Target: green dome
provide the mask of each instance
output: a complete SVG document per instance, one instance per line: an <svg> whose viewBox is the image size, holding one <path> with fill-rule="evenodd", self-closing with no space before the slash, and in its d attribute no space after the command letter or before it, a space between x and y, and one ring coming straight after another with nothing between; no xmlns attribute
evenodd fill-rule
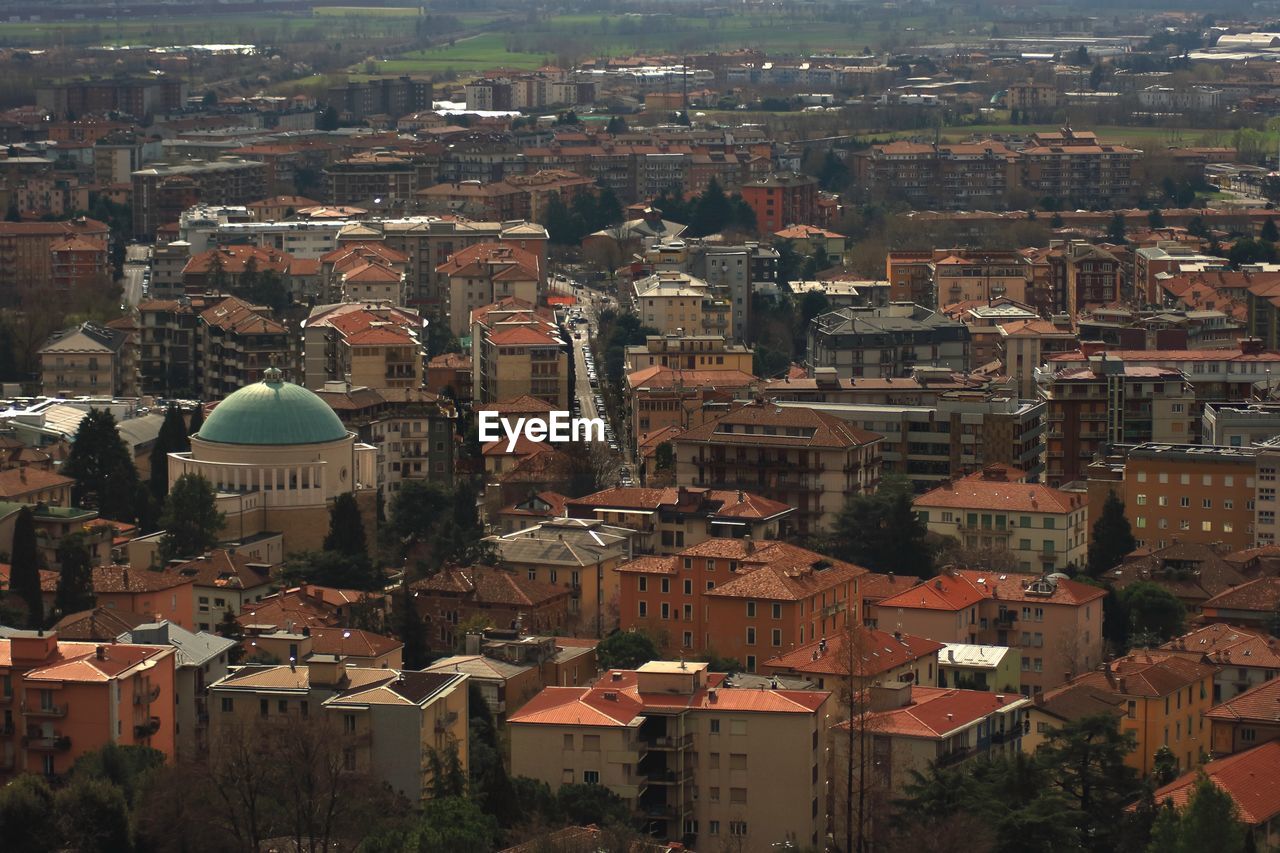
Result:
<svg viewBox="0 0 1280 853"><path fill-rule="evenodd" d="M301 386L284 382L280 370L272 368L267 371L264 380L237 390L218 404L201 427L197 437L202 441L247 445L296 445L326 443L346 438L349 432L329 405L313 392Z"/></svg>

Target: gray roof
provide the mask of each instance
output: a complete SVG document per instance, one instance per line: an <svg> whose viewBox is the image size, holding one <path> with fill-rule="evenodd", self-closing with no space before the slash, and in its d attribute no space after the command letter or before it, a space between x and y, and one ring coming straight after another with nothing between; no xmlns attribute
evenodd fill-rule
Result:
<svg viewBox="0 0 1280 853"><path fill-rule="evenodd" d="M123 633L117 638L117 642L150 645L169 645L176 649L178 667L201 666L235 646L237 641L204 632L194 633L168 621L138 625L133 631Z"/></svg>
<svg viewBox="0 0 1280 853"><path fill-rule="evenodd" d="M430 672L464 673L478 679L489 680L500 678L505 681L530 670L532 666L523 666L480 655L454 655L434 662L423 671Z"/></svg>
<svg viewBox="0 0 1280 853"><path fill-rule="evenodd" d="M597 520L561 518L551 520L523 530L492 539L503 563L530 563L589 566L618 555L629 556L634 530L605 524Z"/></svg>
<svg viewBox="0 0 1280 853"><path fill-rule="evenodd" d="M128 337L126 332L99 325L94 323L86 322L79 325L55 332L41 348L39 353L58 353L117 352L123 347Z"/></svg>

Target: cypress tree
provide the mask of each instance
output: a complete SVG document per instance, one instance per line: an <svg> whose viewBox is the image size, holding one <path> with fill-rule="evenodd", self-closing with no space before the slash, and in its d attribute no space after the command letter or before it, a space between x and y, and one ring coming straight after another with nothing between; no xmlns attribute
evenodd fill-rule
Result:
<svg viewBox="0 0 1280 853"><path fill-rule="evenodd" d="M44 618L39 569L39 561L33 515L30 508L23 506L15 522L11 558L11 591L22 599L28 610L27 628L42 629Z"/></svg>

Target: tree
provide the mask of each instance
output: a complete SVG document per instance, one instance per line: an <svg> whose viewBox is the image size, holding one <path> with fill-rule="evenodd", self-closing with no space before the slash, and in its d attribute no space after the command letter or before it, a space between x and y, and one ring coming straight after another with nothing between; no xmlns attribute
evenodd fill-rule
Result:
<svg viewBox="0 0 1280 853"><path fill-rule="evenodd" d="M289 584L311 583L323 586L369 591L378 590L384 585L385 578L375 567L367 554L348 555L339 551L326 550L295 552L287 557L282 572L283 579Z"/></svg>
<svg viewBox="0 0 1280 853"><path fill-rule="evenodd" d="M1126 233L1126 223L1123 214L1116 212L1113 215L1108 225L1106 236L1107 241L1114 244L1123 244L1127 242Z"/></svg>
<svg viewBox="0 0 1280 853"><path fill-rule="evenodd" d="M1276 263L1278 255L1275 244L1247 237L1243 237L1235 241L1228 252L1227 257L1232 266L1237 268L1245 264L1262 263Z"/></svg>
<svg viewBox="0 0 1280 853"><path fill-rule="evenodd" d="M108 744L103 747L83 754L73 764L70 775L74 779L101 779L120 789L131 806L138 800L151 774L165 764L166 756L162 751L145 746Z"/></svg>
<svg viewBox="0 0 1280 853"><path fill-rule="evenodd" d="M1265 221L1260 231L1260 239L1266 242L1273 243L1280 241L1280 228L1277 228L1275 221L1272 217L1268 217Z"/></svg>
<svg viewBox="0 0 1280 853"><path fill-rule="evenodd" d="M619 223L623 221L624 213L622 206L613 189L607 186L600 188L596 201L597 231Z"/></svg>
<svg viewBox="0 0 1280 853"><path fill-rule="evenodd" d="M621 797L605 786L596 784L571 783L562 785L557 794L558 804L569 822L574 825L584 825L593 824L600 826L611 823L628 823L631 818L630 808Z"/></svg>
<svg viewBox="0 0 1280 853"><path fill-rule="evenodd" d="M398 611L398 637L404 645L402 653L403 664L406 669L417 670L424 668L431 660L426 625L418 612L407 584L405 583Z"/></svg>
<svg viewBox="0 0 1280 853"><path fill-rule="evenodd" d="M1080 45L1074 55L1074 64L1081 67L1087 67L1090 63L1090 59L1088 51L1085 45Z"/></svg>
<svg viewBox="0 0 1280 853"><path fill-rule="evenodd" d="M236 641L236 645L228 648L228 662L232 665L238 664L244 654L244 650L241 644L245 638L245 633L233 612L229 609L224 612L222 619L215 627L215 631L219 636Z"/></svg>
<svg viewBox="0 0 1280 853"><path fill-rule="evenodd" d="M1150 228L1157 229L1165 227L1165 224L1162 212L1158 206L1153 206L1148 214L1148 223Z"/></svg>
<svg viewBox="0 0 1280 853"><path fill-rule="evenodd" d="M1092 91L1097 91L1102 82L1105 75L1105 68L1100 62L1094 64L1090 71L1089 86Z"/></svg>
<svg viewBox="0 0 1280 853"><path fill-rule="evenodd" d="M54 794L44 778L34 773L24 773L17 776L7 785L0 787L0 838L4 838L4 849L10 853L41 853L59 847L59 835L54 807Z"/></svg>
<svg viewBox="0 0 1280 853"><path fill-rule="evenodd" d="M188 424L187 431L189 435L197 435L204 422L203 407L198 405L193 411L190 417Z"/></svg>
<svg viewBox="0 0 1280 853"><path fill-rule="evenodd" d="M465 796L467 792L467 779L461 763L457 743L450 742L444 749L431 748L428 753L428 767L427 774L430 779L430 793L433 798L440 799Z"/></svg>
<svg viewBox="0 0 1280 853"><path fill-rule="evenodd" d="M1179 774L1179 768L1178 761L1171 748L1166 744L1158 748L1154 754L1153 769L1152 773L1154 782L1157 786L1163 787L1176 779Z"/></svg>
<svg viewBox="0 0 1280 853"><path fill-rule="evenodd" d="M728 199L718 181L713 177L695 204L692 220L689 224L689 233L693 236L706 236L717 233L729 225L733 218L733 210Z"/></svg>
<svg viewBox="0 0 1280 853"><path fill-rule="evenodd" d="M316 124L317 129L324 131L333 131L338 129L340 125L338 113L332 105L326 107L317 119Z"/></svg>
<svg viewBox="0 0 1280 853"><path fill-rule="evenodd" d="M1118 601L1127 631L1127 642L1129 646L1153 646L1158 645L1183 632L1186 618L1185 607L1181 601L1164 587L1149 581L1139 581L1119 591Z"/></svg>
<svg viewBox="0 0 1280 853"><path fill-rule="evenodd" d="M160 557L162 564L176 558L191 558L206 552L216 544L226 516L216 508L216 492L206 478L195 474L184 474L175 481L160 519L161 526L166 531L160 541Z"/></svg>
<svg viewBox="0 0 1280 853"><path fill-rule="evenodd" d="M628 132L628 127L626 121L621 115L613 115L610 119L606 126L606 133L616 136Z"/></svg>
<svg viewBox="0 0 1280 853"><path fill-rule="evenodd" d="M659 658L659 651L653 639L643 632L637 631L616 631L597 645L597 656L602 669L634 669L642 664Z"/></svg>
<svg viewBox="0 0 1280 853"><path fill-rule="evenodd" d="M828 548L833 555L877 572L895 571L902 574L928 576L933 573L933 550L927 538L928 528L913 509L910 484L902 477L885 477L876 494L859 494L850 499L837 517Z"/></svg>
<svg viewBox="0 0 1280 853"><path fill-rule="evenodd" d="M353 493L347 492L337 496L330 507L329 530L323 543L324 550L350 557L368 559L368 546L365 534L363 519Z"/></svg>
<svg viewBox="0 0 1280 853"><path fill-rule="evenodd" d="M83 853L125 853L132 849L127 805L123 792L105 779L80 778L58 791L54 798L58 826L67 848Z"/></svg>
<svg viewBox="0 0 1280 853"><path fill-rule="evenodd" d="M92 561L84 533L77 532L65 535L56 550L60 570L55 599L55 608L60 616L92 609L96 601L93 590Z"/></svg>
<svg viewBox="0 0 1280 853"><path fill-rule="evenodd" d="M1087 846L1098 853L1116 849L1116 836L1122 829L1126 805L1136 797L1140 789L1137 772L1125 764L1125 758L1135 748L1136 740L1132 733L1122 732L1115 716L1103 714L1072 721L1053 731L1037 752L1036 760L1050 771L1054 786L1071 802L1076 812L1088 821Z"/></svg>
<svg viewBox="0 0 1280 853"><path fill-rule="evenodd" d="M1112 490L1105 500L1100 517L1094 525L1088 547L1087 571L1090 576L1097 578L1119 565L1125 557L1136 548L1136 541L1125 513L1125 504Z"/></svg>
<svg viewBox="0 0 1280 853"><path fill-rule="evenodd" d="M116 515L119 520L134 521L136 517L135 505L138 476L130 450L120 436L116 420L109 410L92 409L82 418L62 473L76 480L72 490L73 505L100 510L104 514Z"/></svg>
<svg viewBox="0 0 1280 853"><path fill-rule="evenodd" d="M1227 853L1243 853L1248 834L1247 829L1240 819L1239 810L1233 798L1220 788L1219 789L1201 769L1185 808L1180 813L1167 806L1156 822L1151 846L1147 849L1154 853L1195 853L1212 850Z"/></svg>
<svg viewBox="0 0 1280 853"><path fill-rule="evenodd" d="M157 501L163 501L168 492L168 453L190 451L189 437L184 417L176 404L169 404L150 457L150 475L149 482L152 493Z"/></svg>
<svg viewBox="0 0 1280 853"><path fill-rule="evenodd" d="M654 459L655 471L666 471L674 468L675 458L672 444L668 441L664 441L655 448Z"/></svg>
<svg viewBox="0 0 1280 853"><path fill-rule="evenodd" d="M33 514L29 507L22 506L15 521L10 559L11 567L10 590L20 598L26 606L27 616L26 626L31 629L44 628L44 616L38 553Z"/></svg>
<svg viewBox="0 0 1280 853"><path fill-rule="evenodd" d="M500 830L496 820L471 799L461 796L429 799L423 806L420 819L408 832L403 840L384 848L373 845L371 852L384 850L388 853L406 851L421 853L489 853L499 847Z"/></svg>

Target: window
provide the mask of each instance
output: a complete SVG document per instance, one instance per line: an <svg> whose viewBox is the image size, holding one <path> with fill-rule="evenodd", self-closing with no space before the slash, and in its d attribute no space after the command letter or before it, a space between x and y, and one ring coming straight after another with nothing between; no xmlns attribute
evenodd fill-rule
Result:
<svg viewBox="0 0 1280 853"><path fill-rule="evenodd" d="M1138 494L1136 497L1136 504L1139 506L1143 506L1147 505L1147 495L1143 494Z"/></svg>
<svg viewBox="0 0 1280 853"><path fill-rule="evenodd" d="M283 699L278 701L278 712L283 714L288 712L288 701Z"/></svg>
<svg viewBox="0 0 1280 853"><path fill-rule="evenodd" d="M730 770L747 770L747 755L744 753L731 753L730 758Z"/></svg>
<svg viewBox="0 0 1280 853"><path fill-rule="evenodd" d="M1136 710L1136 700L1129 700L1127 703L1127 717L1130 719L1136 719L1137 715Z"/></svg>
<svg viewBox="0 0 1280 853"><path fill-rule="evenodd" d="M670 589L670 585L669 578L662 578L660 581L661 588L661 592L665 594L669 593Z"/></svg>
<svg viewBox="0 0 1280 853"><path fill-rule="evenodd" d="M234 709L233 698L229 697L223 697L221 700L221 710L224 712L232 712Z"/></svg>
<svg viewBox="0 0 1280 853"><path fill-rule="evenodd" d="M642 618L647 617L647 603L644 601L640 601L638 604L638 616Z"/></svg>
<svg viewBox="0 0 1280 853"><path fill-rule="evenodd" d="M779 603L772 603L772 619L778 620L782 618L782 605Z"/></svg>
<svg viewBox="0 0 1280 853"><path fill-rule="evenodd" d="M720 824L718 820L709 820L708 827L709 835L715 836L719 836ZM713 792L715 793L718 801L718 788L712 788Z"/></svg>
<svg viewBox="0 0 1280 853"><path fill-rule="evenodd" d="M269 712L269 700L265 699L260 699L260 716L264 717L268 716Z"/></svg>
<svg viewBox="0 0 1280 853"><path fill-rule="evenodd" d="M563 750L568 751L574 751L574 734L563 734Z"/></svg>
<svg viewBox="0 0 1280 853"><path fill-rule="evenodd" d="M343 727L344 733L354 733L356 730L356 718L354 714L344 714L343 719Z"/></svg>
<svg viewBox="0 0 1280 853"><path fill-rule="evenodd" d="M746 645L756 645L756 629L753 627L747 627L746 632Z"/></svg>
<svg viewBox="0 0 1280 853"><path fill-rule="evenodd" d="M747 788L730 788L730 804L745 805L747 802Z"/></svg>
<svg viewBox="0 0 1280 853"><path fill-rule="evenodd" d="M638 578L638 592L647 592L647 578L643 576Z"/></svg>
<svg viewBox="0 0 1280 853"><path fill-rule="evenodd" d="M747 823L744 821L729 821L729 833L733 836L747 836Z"/></svg>
<svg viewBox="0 0 1280 853"><path fill-rule="evenodd" d="M720 731L720 720L717 718L711 718L709 721L709 727L710 733L714 734L718 734Z"/></svg>
<svg viewBox="0 0 1280 853"><path fill-rule="evenodd" d="M756 615L756 601L746 601L746 614L747 618L754 618Z"/></svg>
<svg viewBox="0 0 1280 853"><path fill-rule="evenodd" d="M583 782L586 784L599 784L599 771L595 770L583 770Z"/></svg>
<svg viewBox="0 0 1280 853"><path fill-rule="evenodd" d="M780 647L782 644L782 633L780 629L772 629L771 636L771 644L775 647Z"/></svg>
<svg viewBox="0 0 1280 853"><path fill-rule="evenodd" d="M692 580L686 578L683 583L683 590L685 595L692 595Z"/></svg>
<svg viewBox="0 0 1280 853"><path fill-rule="evenodd" d="M710 752L708 758L709 769L719 769L720 765L720 752ZM718 798L718 793L715 797Z"/></svg>
<svg viewBox="0 0 1280 853"><path fill-rule="evenodd" d="M1212 509L1212 500L1208 498L1204 498L1202 501L1202 509Z"/></svg>
<svg viewBox="0 0 1280 853"><path fill-rule="evenodd" d="M349 748L344 748L343 757L344 769L348 771L354 771L356 768L356 753L354 748L347 747Z"/></svg>

